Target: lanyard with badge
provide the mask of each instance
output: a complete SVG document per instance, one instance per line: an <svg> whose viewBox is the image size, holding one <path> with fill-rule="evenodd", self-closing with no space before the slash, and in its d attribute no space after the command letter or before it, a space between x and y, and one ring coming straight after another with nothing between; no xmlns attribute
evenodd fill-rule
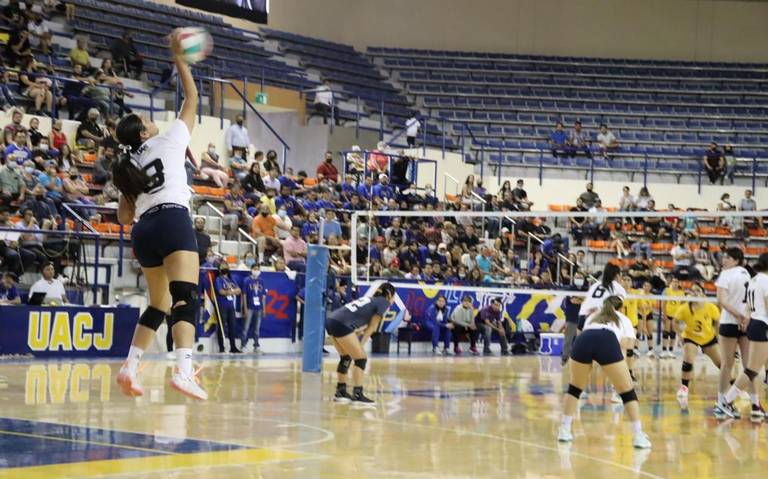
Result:
<svg viewBox="0 0 768 479"><path fill-rule="evenodd" d="M261 285L259 281L255 281L251 284L251 288L253 292L252 298L253 308L260 308L261 306L260 296L261 290Z"/></svg>

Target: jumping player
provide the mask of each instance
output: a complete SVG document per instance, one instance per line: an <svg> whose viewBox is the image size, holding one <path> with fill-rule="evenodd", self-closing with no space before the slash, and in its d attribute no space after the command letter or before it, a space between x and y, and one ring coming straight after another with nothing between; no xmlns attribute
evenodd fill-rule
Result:
<svg viewBox="0 0 768 479"><path fill-rule="evenodd" d="M676 338L676 334L673 327L673 319L679 307L684 304L684 300L672 300L665 301L664 316L662 327L662 351L659 356L661 359L670 359L675 357L674 353ZM680 287L680 283L678 279L672 278L667 288L663 291L663 295L669 297L681 297L685 295L685 291Z"/></svg>
<svg viewBox="0 0 768 479"><path fill-rule="evenodd" d="M591 285L579 310L579 322L578 331L582 330L587 317L601 309L603 305L604 300L610 296L618 296L623 300L627 295L625 289L619 284L621 269L616 265L608 262L605 266L599 281Z"/></svg>
<svg viewBox="0 0 768 479"><path fill-rule="evenodd" d="M383 283L371 297L365 296L345 305L329 314L326 319L325 328L340 356L340 360L337 368L338 380L334 401L341 402L351 402L361 405L372 405L376 403L364 395L362 383L367 361L364 345L378 327L383 315L393 302L395 297L395 288L389 283ZM352 373L353 392L351 396L347 390L348 370L354 362ZM364 328L362 338L358 338L357 330Z"/></svg>
<svg viewBox="0 0 768 479"><path fill-rule="evenodd" d="M199 267L196 239L189 212L190 193L186 183L185 154L195 122L195 116L198 103L198 92L189 67L182 58L178 30L170 34L170 49L182 86L185 98L178 119L174 121L166 133L159 134L158 127L150 121L135 114L127 115L117 124L116 135L123 152L113 166L114 183L120 192L118 215L121 224L131 224L138 216L138 221L132 229L132 247L148 284L149 306L143 313L135 330L128 356L116 379L123 393L132 396L142 396L144 391L138 380L137 369L143 353L150 345L160 324L169 315L176 352L177 364L171 379L171 386L187 396L200 400L207 400L207 393L200 387L193 371L192 354L195 332L195 312Z"/></svg>
<svg viewBox="0 0 768 479"><path fill-rule="evenodd" d="M728 417L737 418L737 413L734 402L741 392L748 387L756 386L757 375L768 359L768 253L762 253L753 268L757 274L750 280L746 296L751 318L746 330L749 343L749 357L746 368L744 369L719 403L720 408ZM764 420L765 414L761 407L755 404L753 399L751 418L752 422L760 422Z"/></svg>
<svg viewBox="0 0 768 479"><path fill-rule="evenodd" d="M572 426L573 417L576 410L579 398L590 377L593 361L598 363L605 374L615 387L624 405L633 427L633 445L637 448L647 449L651 447L651 442L643 432L640 418L638 398L633 386L628 367L622 352L633 344L635 337L635 331L627 317L618 312L622 306L622 298L612 295L605 298L600 311L591 315L586 319L583 331L576 339L571 356L570 379L568 390L564 397L563 415L557 439L562 442L569 442L573 441Z"/></svg>
<svg viewBox="0 0 768 479"><path fill-rule="evenodd" d="M694 360L699 349L712 360L713 364L719 368L721 367L721 359L718 346L717 329L720 312L715 304L703 302L690 302L680 306L675 314L673 326L677 332L680 332L679 327L680 322L684 324L684 328L681 334L683 341L683 351L681 381L681 385L677 393L677 398L682 408L687 410L688 400L688 387L691 379ZM691 296L701 298L706 297L702 285L694 284L691 288Z"/></svg>
<svg viewBox="0 0 768 479"><path fill-rule="evenodd" d="M732 246L725 251L722 260L723 268L716 282L718 304L721 310L719 333L719 342L722 362L720 370L720 377L718 395L718 404L730 387L736 350L738 346L743 367L746 369L749 356L749 344L746 334L746 328L749 321L749 314L747 310L747 289L751 276L744 266L744 255L742 250ZM726 415L722 412L716 403L713 414L719 419L725 419ZM755 388L750 392L754 402L759 402Z"/></svg>

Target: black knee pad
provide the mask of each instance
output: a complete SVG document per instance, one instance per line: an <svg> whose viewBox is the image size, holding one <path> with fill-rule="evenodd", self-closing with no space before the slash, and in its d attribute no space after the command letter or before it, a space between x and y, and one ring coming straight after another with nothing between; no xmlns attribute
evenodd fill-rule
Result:
<svg viewBox="0 0 768 479"><path fill-rule="evenodd" d="M634 388L629 391L622 393L619 394L624 404L634 401L638 401L638 397L634 389Z"/></svg>
<svg viewBox="0 0 768 479"><path fill-rule="evenodd" d="M347 355L344 355L340 357L339 363L337 368L337 372L341 374L347 374L352 362L351 356Z"/></svg>
<svg viewBox="0 0 768 479"><path fill-rule="evenodd" d="M671 331L670 333L669 331L669 337L671 340L675 340L676 339L677 333L675 331Z"/></svg>
<svg viewBox="0 0 768 479"><path fill-rule="evenodd" d="M633 357L635 354L633 349L630 349L626 351L626 357L629 358Z"/></svg>
<svg viewBox="0 0 768 479"><path fill-rule="evenodd" d="M682 364L682 371L685 372L689 372L693 371L693 364L688 362L683 361Z"/></svg>
<svg viewBox="0 0 768 479"><path fill-rule="evenodd" d="M195 323L195 313L197 305L197 294L198 286L193 283L178 281L172 281L169 285L172 300L171 315L171 324L175 324L179 321L184 321L194 325Z"/></svg>
<svg viewBox="0 0 768 479"><path fill-rule="evenodd" d="M139 319L138 323L146 327L156 331L165 319L166 313L158 309L151 306L148 306L146 310L142 314Z"/></svg>
<svg viewBox="0 0 768 479"><path fill-rule="evenodd" d="M757 377L758 373L755 371L748 368L747 367L744 371L744 374L747 375L751 383Z"/></svg>
<svg viewBox="0 0 768 479"><path fill-rule="evenodd" d="M580 389L571 384L570 383L567 392L567 394L571 395L577 399L579 399L583 391Z"/></svg>
<svg viewBox="0 0 768 479"><path fill-rule="evenodd" d="M666 340L667 339L669 339L671 335L672 334L667 331L664 331L662 334L662 338Z"/></svg>
<svg viewBox="0 0 768 479"><path fill-rule="evenodd" d="M364 371L366 367L367 363L367 358L364 358L360 359L355 359L354 362L355 366Z"/></svg>

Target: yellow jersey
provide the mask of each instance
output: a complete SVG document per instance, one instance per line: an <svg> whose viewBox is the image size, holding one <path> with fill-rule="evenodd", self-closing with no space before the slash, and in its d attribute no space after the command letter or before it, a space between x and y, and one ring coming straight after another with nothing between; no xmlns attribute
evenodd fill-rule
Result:
<svg viewBox="0 0 768 479"><path fill-rule="evenodd" d="M685 302L681 300L672 300L664 301L665 305L665 315L669 317L673 317L680 306ZM666 288L663 292L663 296L672 297L680 297L685 296L685 290L681 289L675 290L670 289L672 288Z"/></svg>
<svg viewBox="0 0 768 479"><path fill-rule="evenodd" d="M712 303L704 303L703 307L697 310L692 310L690 304L684 304L678 308L674 316L674 319L685 323L685 329L682 334L682 338L691 340L701 346L709 343L716 338L716 325L719 319L720 312L717 306Z"/></svg>
<svg viewBox="0 0 768 479"><path fill-rule="evenodd" d="M656 308L656 300L643 299L638 300L638 310L643 319L647 319L648 315L652 314ZM642 290L637 290L637 293L632 293L634 294L643 295L647 294ZM651 291L649 295L653 294Z"/></svg>
<svg viewBox="0 0 768 479"><path fill-rule="evenodd" d="M637 327L639 318L638 315L638 307L641 300L635 299L625 299L623 302L622 313L629 318L631 322L633 327ZM640 290L635 289L631 289L627 292L631 295L641 295L644 293Z"/></svg>

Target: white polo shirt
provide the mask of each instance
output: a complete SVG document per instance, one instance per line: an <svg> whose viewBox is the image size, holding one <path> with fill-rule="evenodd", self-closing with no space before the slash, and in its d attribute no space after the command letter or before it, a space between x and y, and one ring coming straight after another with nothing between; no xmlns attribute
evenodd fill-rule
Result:
<svg viewBox="0 0 768 479"><path fill-rule="evenodd" d="M62 298L66 298L66 292L63 284L60 280L55 278L50 281L43 278L34 283L29 291L30 298L34 293L43 292L46 294L44 301L44 305L51 302L62 302Z"/></svg>

